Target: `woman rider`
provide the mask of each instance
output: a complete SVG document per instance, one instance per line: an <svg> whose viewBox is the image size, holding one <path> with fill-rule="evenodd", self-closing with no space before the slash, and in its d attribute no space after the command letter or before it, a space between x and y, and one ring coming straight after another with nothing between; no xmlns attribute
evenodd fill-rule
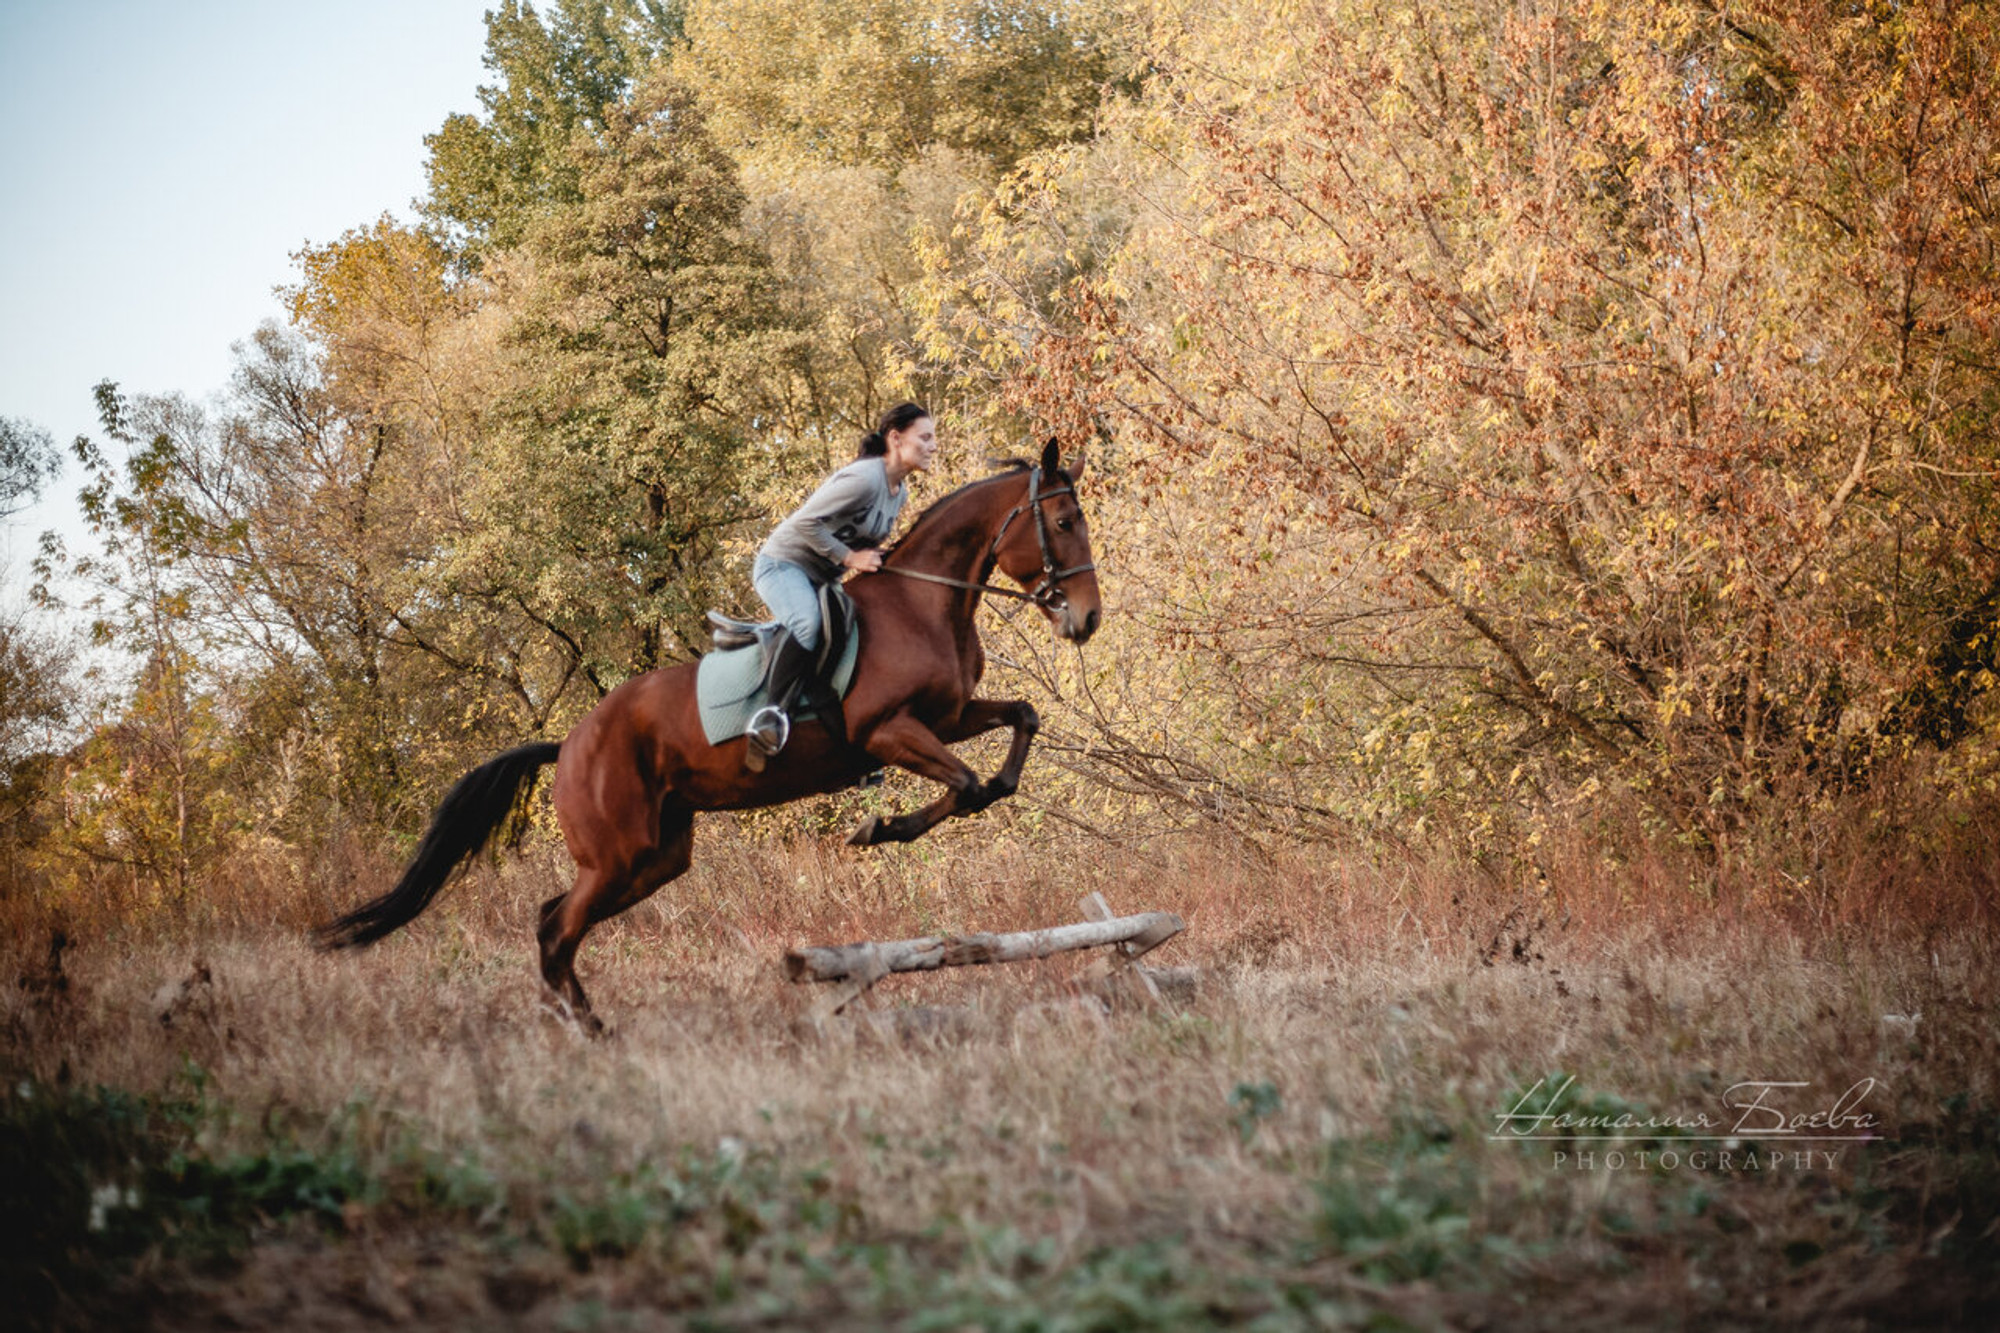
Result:
<svg viewBox="0 0 2000 1333"><path fill-rule="evenodd" d="M905 502L909 474L927 470L936 449L935 427L929 411L907 401L884 412L875 431L862 439L856 460L835 472L796 510L778 525L757 555L753 569L753 586L787 633L776 636L766 676L767 705L751 718L747 731L753 749L766 757L781 749L789 733L788 709L806 680L821 639L819 588L842 577L844 571L873 572L882 566L881 543L888 537Z"/></svg>

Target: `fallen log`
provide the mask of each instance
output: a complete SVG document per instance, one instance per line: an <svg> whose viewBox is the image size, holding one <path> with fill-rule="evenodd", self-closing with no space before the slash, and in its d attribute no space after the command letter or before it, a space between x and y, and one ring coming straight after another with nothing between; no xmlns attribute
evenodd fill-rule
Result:
<svg viewBox="0 0 2000 1333"><path fill-rule="evenodd" d="M864 987L891 973L925 971L946 967L1028 961L1076 950L1119 944L1128 960L1150 951L1185 930L1183 919L1171 913L1152 912L1031 931L975 934L792 949L783 960L787 976L792 982L858 982Z"/></svg>

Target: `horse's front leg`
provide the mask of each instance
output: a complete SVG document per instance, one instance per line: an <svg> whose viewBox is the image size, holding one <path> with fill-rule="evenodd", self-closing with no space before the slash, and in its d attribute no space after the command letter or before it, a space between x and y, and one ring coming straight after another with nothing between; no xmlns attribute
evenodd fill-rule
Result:
<svg viewBox="0 0 2000 1333"><path fill-rule="evenodd" d="M1039 729L1039 717L1031 705L1024 701L1000 701L975 699L967 705L950 737L952 743L975 737L1002 726L1012 726L1014 734L1008 755L999 772L984 784L978 794L978 808L1016 792L1032 740Z"/></svg>
<svg viewBox="0 0 2000 1333"><path fill-rule="evenodd" d="M962 762L930 728L908 714L898 714L876 727L863 746L875 758L943 784L949 789L943 797L916 811L892 817L871 816L849 839L850 845L864 846L893 841L909 842L952 815L983 807L983 785L973 770Z"/></svg>

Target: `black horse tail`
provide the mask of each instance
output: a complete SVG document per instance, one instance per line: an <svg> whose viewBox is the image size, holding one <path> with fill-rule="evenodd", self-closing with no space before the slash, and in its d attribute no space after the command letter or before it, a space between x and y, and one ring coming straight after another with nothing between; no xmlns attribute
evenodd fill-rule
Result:
<svg viewBox="0 0 2000 1333"><path fill-rule="evenodd" d="M409 866L393 888L314 932L322 949L356 947L373 943L416 918L460 871L492 841L531 786L540 768L556 761L561 747L555 743L538 743L511 749L464 775L442 801Z"/></svg>

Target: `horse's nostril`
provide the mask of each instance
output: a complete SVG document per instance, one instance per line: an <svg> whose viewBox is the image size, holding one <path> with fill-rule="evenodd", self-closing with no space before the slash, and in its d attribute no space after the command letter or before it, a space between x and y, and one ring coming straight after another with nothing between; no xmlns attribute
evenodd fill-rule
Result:
<svg viewBox="0 0 2000 1333"><path fill-rule="evenodd" d="M1098 627L1100 619L1100 613L1098 609L1092 609L1085 615L1083 629L1086 636L1093 634Z"/></svg>

